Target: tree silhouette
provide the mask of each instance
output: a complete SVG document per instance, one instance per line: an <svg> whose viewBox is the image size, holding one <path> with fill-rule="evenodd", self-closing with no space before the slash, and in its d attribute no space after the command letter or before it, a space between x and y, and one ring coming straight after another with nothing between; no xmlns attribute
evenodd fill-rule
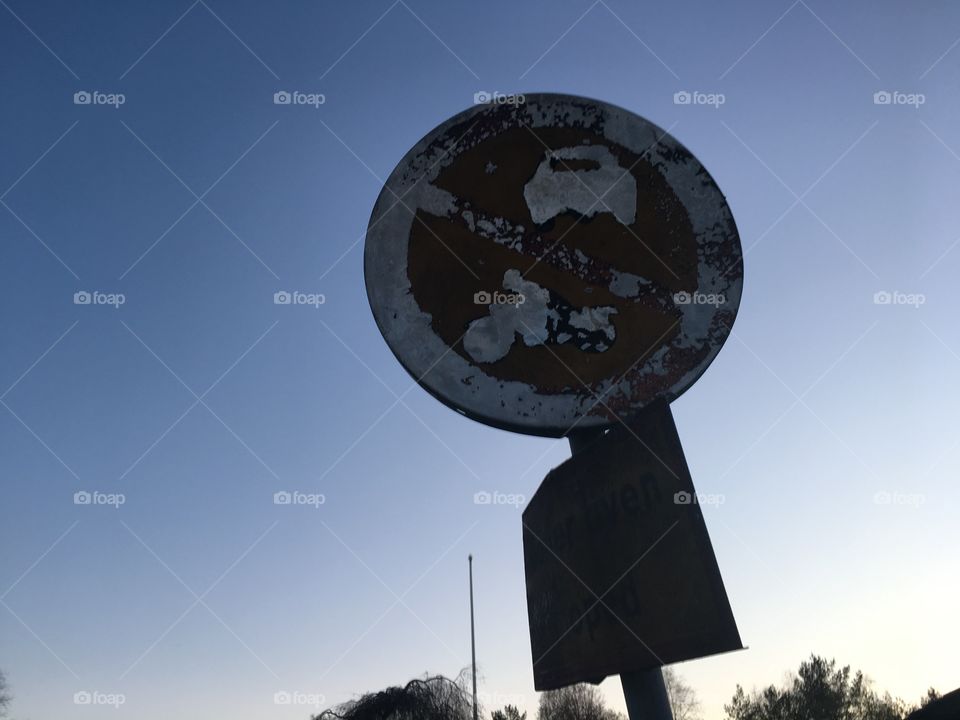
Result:
<svg viewBox="0 0 960 720"><path fill-rule="evenodd" d="M662 672L674 720L698 720L702 717L700 703L693 688L686 683L672 667L664 667Z"/></svg>
<svg viewBox="0 0 960 720"><path fill-rule="evenodd" d="M941 699L941 695L934 687L929 687L925 695L921 700L920 707L926 707L930 703Z"/></svg>
<svg viewBox="0 0 960 720"><path fill-rule="evenodd" d="M852 673L849 665L837 669L835 661L812 655L809 660L802 662L797 673L783 689L772 685L764 689L747 695L739 684L731 703L725 706L728 720L901 720L909 710L901 700L891 698L888 693L881 696L872 689L870 681L859 671Z"/></svg>
<svg viewBox="0 0 960 720"><path fill-rule="evenodd" d="M456 682L442 676L434 676L410 681L403 687L390 687L378 692L365 694L357 700L346 703L313 716L312 720L472 720L473 715L472 700L462 682Z"/></svg>
<svg viewBox="0 0 960 720"><path fill-rule="evenodd" d="M540 697L537 720L623 720L623 716L616 712L606 707L602 695L597 687L589 684L581 683L542 693Z"/></svg>
<svg viewBox="0 0 960 720"><path fill-rule="evenodd" d="M526 712L521 713L517 707L508 704L501 710L494 710L491 716L491 720L526 720Z"/></svg>
<svg viewBox="0 0 960 720"><path fill-rule="evenodd" d="M9 706L12 701L12 696L9 692L7 681L4 672L0 669L0 718L4 718L8 717L8 712Z"/></svg>

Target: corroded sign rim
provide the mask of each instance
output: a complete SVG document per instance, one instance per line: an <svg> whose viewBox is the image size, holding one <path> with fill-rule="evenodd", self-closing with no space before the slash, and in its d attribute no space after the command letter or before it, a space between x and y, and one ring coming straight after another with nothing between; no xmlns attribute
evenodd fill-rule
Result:
<svg viewBox="0 0 960 720"><path fill-rule="evenodd" d="M638 115L609 103L571 95L539 93L526 95L524 104L473 106L442 123L410 149L390 175L374 206L366 235L364 269L367 294L376 323L397 359L424 389L459 413L494 427L539 436L562 437L572 430L610 425L661 398L672 402L700 377L721 349L735 320L742 292L742 252L734 218L717 184L693 154L667 132ZM612 376L592 387L568 388L567 392L546 394L529 383L499 379L451 349L431 328L431 318L414 300L407 272L407 252L415 210L437 204L437 195L431 183L454 160L471 128L485 120L483 113L498 113L530 128L563 126L589 129L639 155L644 153L688 212L697 244L697 293L723 298L723 305L688 301L675 295L669 300L679 312L680 340L651 349L637 348L638 356L645 359L619 378ZM674 379L650 397L638 397L637 383L664 379L669 371ZM717 247L723 244L726 273L719 272ZM699 362L682 364L692 348L701 354Z"/></svg>

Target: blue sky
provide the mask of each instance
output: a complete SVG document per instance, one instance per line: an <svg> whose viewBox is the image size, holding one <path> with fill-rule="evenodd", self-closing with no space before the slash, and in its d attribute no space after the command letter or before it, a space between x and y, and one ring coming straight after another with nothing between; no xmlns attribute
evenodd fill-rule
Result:
<svg viewBox="0 0 960 720"><path fill-rule="evenodd" d="M487 698L534 707L518 509L473 504L481 490L531 495L546 472L569 456L566 443L499 432L461 418L415 387L379 336L365 299L361 240L382 180L422 134L471 104L475 91L554 91L595 97L628 108L667 129L699 157L728 197L746 250L744 295L735 331L711 369L672 407L697 489L725 499L703 510L747 651L681 665L714 720L736 687L775 682L812 651L861 667L882 687L913 701L928 687L955 688L958 512L960 328L956 323L960 168L960 9L950 3L696 2L362 2L33 3L0 1L2 175L0 179L0 396L1 663L14 692L16 717L94 717L104 710L74 702L76 692L124 697L116 717L305 717L313 707L274 704L278 691L332 703L430 671L454 674L470 662L465 555L476 556L478 657ZM284 90L325 95L320 107L274 105L273 93ZM274 292L323 293L320 307L274 305ZM274 505L277 491L323 494L323 505ZM722 106L674 104L681 91L723 94ZM73 303L75 292L123 294L123 305ZM123 505L73 503L76 492L123 494ZM123 105L73 103L81 91L124 95ZM603 686L612 703L623 706L616 681ZM901 93L877 105L875 92Z"/></svg>

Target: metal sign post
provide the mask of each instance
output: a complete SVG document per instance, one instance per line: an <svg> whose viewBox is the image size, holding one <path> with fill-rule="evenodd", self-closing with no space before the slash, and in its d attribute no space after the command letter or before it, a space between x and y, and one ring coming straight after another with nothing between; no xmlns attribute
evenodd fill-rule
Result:
<svg viewBox="0 0 960 720"><path fill-rule="evenodd" d="M621 681L629 720L674 720L661 668L650 668L652 669L620 673ZM576 433L571 433L568 437L572 455L576 455L594 441L603 435L604 431L589 430Z"/></svg>
<svg viewBox="0 0 960 720"><path fill-rule="evenodd" d="M548 474L523 513L523 549L535 689L546 690L620 674L631 720L668 720L670 713L660 667L742 647L669 406L700 377L721 350L736 317L743 285L742 249L730 208L710 174L690 151L654 123L609 103L566 95L529 93L506 102L476 105L440 124L412 148L391 173L373 209L366 237L364 268L367 293L376 323L398 360L425 390L464 416L504 430L569 439L574 456Z"/></svg>
<svg viewBox="0 0 960 720"><path fill-rule="evenodd" d="M621 682L630 720L674 720L662 672L659 668L648 670L621 674Z"/></svg>

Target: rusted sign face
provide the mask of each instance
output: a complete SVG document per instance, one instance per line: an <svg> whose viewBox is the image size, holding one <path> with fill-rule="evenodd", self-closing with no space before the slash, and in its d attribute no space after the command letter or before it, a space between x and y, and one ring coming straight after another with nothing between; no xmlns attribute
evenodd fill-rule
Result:
<svg viewBox="0 0 960 720"><path fill-rule="evenodd" d="M692 154L664 131L635 114L605 103L566 95L530 94L524 103L478 105L450 119L427 135L400 161L377 200L366 235L365 270L368 295L378 326L401 363L433 395L472 418L502 428L539 435L562 436L572 428L607 426L616 415L627 416L658 398L673 400L694 382L716 356L734 321L743 285L740 241L730 210L712 178Z"/></svg>
<svg viewBox="0 0 960 720"><path fill-rule="evenodd" d="M523 512L524 558L535 689L551 689L582 681L597 682L609 675L640 670L741 648L741 642L671 416L664 402L646 410L631 432L618 427L551 472Z"/></svg>

